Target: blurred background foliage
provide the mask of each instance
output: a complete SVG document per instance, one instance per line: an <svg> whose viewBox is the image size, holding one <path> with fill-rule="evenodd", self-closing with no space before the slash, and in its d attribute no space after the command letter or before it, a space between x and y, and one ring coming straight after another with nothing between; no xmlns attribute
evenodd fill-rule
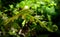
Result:
<svg viewBox="0 0 60 37"><path fill-rule="evenodd" d="M0 37L54 37L52 36L57 37L59 37L60 33L60 27L59 29L60 25L60 1L58 0L0 0Z"/></svg>

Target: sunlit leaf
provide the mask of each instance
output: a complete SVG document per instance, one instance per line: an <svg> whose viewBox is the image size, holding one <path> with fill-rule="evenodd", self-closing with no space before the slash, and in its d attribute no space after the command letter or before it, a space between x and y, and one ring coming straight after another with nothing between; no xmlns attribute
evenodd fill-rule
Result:
<svg viewBox="0 0 60 37"><path fill-rule="evenodd" d="M24 26L26 22L26 21L25 19L22 23L23 28Z"/></svg>
<svg viewBox="0 0 60 37"><path fill-rule="evenodd" d="M12 7L13 9L13 5L9 5L11 9Z"/></svg>

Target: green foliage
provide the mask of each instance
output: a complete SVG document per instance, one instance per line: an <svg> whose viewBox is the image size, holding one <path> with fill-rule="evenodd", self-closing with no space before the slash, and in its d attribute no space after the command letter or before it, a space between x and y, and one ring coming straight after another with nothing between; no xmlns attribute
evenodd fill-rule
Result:
<svg viewBox="0 0 60 37"><path fill-rule="evenodd" d="M7 5L8 7L2 6L3 4L2 3L4 3L4 2L0 2L1 3L0 8L1 10L0 10L0 16L1 18L0 18L0 23L2 23L2 25L0 24L0 27L4 29L0 29L2 33L6 35L6 34L9 34L9 35L16 35L18 37L21 33L23 36L28 37L27 35L32 36L30 35L31 33L30 32L36 29L36 30L40 30L41 31L41 29L44 29L42 31L45 30L45 31L54 32L58 30L58 28L57 25L55 25L55 23L52 22L51 18L53 15L56 15L56 12L55 12L55 6L56 6L56 3L53 0L24 0L17 3L12 3L12 4L9 4ZM0 0L0 1L2 1L2 0ZM37 29L38 27L39 29ZM4 31L5 33L3 33ZM24 29L26 29L24 30ZM19 31L19 30L21 30ZM3 20L3 21L2 20ZM1 22L2 21L2 22ZM24 35L23 34L24 34Z"/></svg>

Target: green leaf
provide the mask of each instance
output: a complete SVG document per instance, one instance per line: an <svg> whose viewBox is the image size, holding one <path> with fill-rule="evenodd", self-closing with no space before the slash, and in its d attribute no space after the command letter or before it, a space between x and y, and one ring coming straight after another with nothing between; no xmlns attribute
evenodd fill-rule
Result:
<svg viewBox="0 0 60 37"><path fill-rule="evenodd" d="M38 4L32 4L32 7L31 8L36 10L38 6L36 5Z"/></svg>
<svg viewBox="0 0 60 37"><path fill-rule="evenodd" d="M48 13L47 14L51 15L55 15L56 14L55 9L54 7L48 8L50 7L46 7L46 10L44 10Z"/></svg>
<svg viewBox="0 0 60 37"><path fill-rule="evenodd" d="M14 5L9 5L12 10L13 6Z"/></svg>
<svg viewBox="0 0 60 37"><path fill-rule="evenodd" d="M26 22L26 21L25 19L22 23L23 28L24 26Z"/></svg>
<svg viewBox="0 0 60 37"><path fill-rule="evenodd" d="M20 7L23 8L24 8L25 4L26 5L25 1L21 1L19 4Z"/></svg>

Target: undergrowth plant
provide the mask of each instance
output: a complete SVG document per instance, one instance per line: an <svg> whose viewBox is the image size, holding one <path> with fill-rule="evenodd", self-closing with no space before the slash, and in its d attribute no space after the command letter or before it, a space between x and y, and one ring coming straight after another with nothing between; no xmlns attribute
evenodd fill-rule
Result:
<svg viewBox="0 0 60 37"><path fill-rule="evenodd" d="M54 32L58 30L58 28L56 24L52 22L52 17L53 17L58 13L55 12L55 8L57 4L53 1L55 0L22 0L16 3L14 1L13 3L11 2L13 4L10 4L10 3L5 6L3 3L5 3L1 0L0 1L0 10L1 8L0 13L0 32L4 34L0 36L6 36L7 37L9 35L15 35L16 37L20 37L22 34L24 37L28 37L31 36L31 33L32 32L33 35L34 33L32 31L35 31L33 30L37 31L40 30L38 31L44 32L45 31ZM7 2L9 1L4 1ZM6 6L7 6L7 7L6 8Z"/></svg>

